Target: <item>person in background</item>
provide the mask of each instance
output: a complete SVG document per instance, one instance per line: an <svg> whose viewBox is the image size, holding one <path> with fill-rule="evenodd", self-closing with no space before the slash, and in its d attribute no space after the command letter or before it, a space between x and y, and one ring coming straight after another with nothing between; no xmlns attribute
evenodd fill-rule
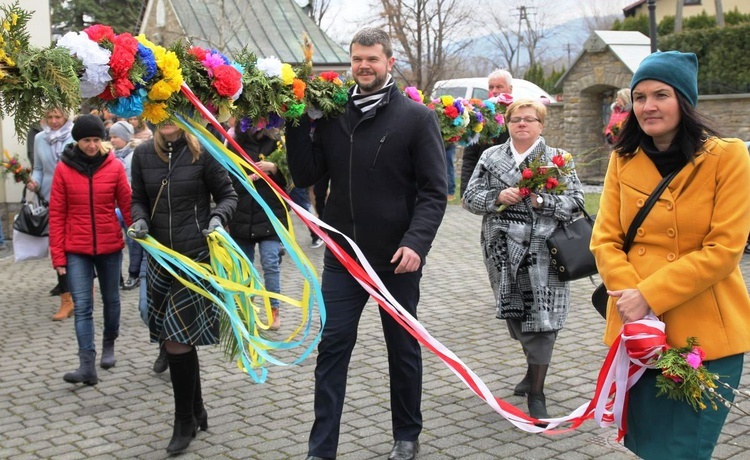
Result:
<svg viewBox="0 0 750 460"><path fill-rule="evenodd" d="M310 188L301 188L291 183L291 188L288 193L289 197L297 204L312 214L314 209L310 201ZM324 245L324 241L319 237L310 229L309 231L311 239L310 248L316 249Z"/></svg>
<svg viewBox="0 0 750 460"><path fill-rule="evenodd" d="M606 142L610 145L614 145L618 140L618 136L624 121L628 116L632 108L630 92L630 88L622 88L617 92L615 101L612 106L612 111L607 125L604 131Z"/></svg>
<svg viewBox="0 0 750 460"><path fill-rule="evenodd" d="M478 143L470 145L464 148L462 159L460 191L460 196L463 197L467 186L481 155L486 149L495 145L500 145L505 143L509 139L508 128L495 138L493 144L482 144ZM512 76L509 71L502 69L496 69L488 75L488 98L496 97L502 94L512 94L513 82Z"/></svg>
<svg viewBox="0 0 750 460"><path fill-rule="evenodd" d="M130 208L131 192L123 165L101 145L106 131L100 117L82 114L77 120L71 132L76 143L65 148L53 178L49 211L50 251L53 265L60 276L66 276L75 308L75 331L78 344L79 368L64 375L65 382L92 385L99 383L95 365L93 280L96 272L102 297L104 326L102 352L100 366L107 370L116 364L114 344L119 334L120 320L120 300L118 287L124 243L122 232L115 210L119 206L126 224L131 222Z"/></svg>
<svg viewBox="0 0 750 460"><path fill-rule="evenodd" d="M153 132L149 128L143 121L143 120L139 115L134 117L130 117L126 120L133 126L134 132L133 137L141 141L142 142L150 140L153 136Z"/></svg>
<svg viewBox="0 0 750 460"><path fill-rule="evenodd" d="M41 124L43 131L37 134L34 140L34 159L32 175L26 186L28 190L34 192L49 203L54 173L66 146L74 142L71 132L73 127L73 122L68 114L57 108L49 108L46 112ZM73 315L74 307L71 295L68 288L66 275L57 272L57 284L50 293L59 294L61 298L59 310L52 316L52 321L61 321Z"/></svg>
<svg viewBox="0 0 750 460"><path fill-rule="evenodd" d="M520 342L527 364L526 375L513 391L517 395L526 395L530 416L537 418L548 418L544 385L556 339L566 320L570 301L570 284L558 279L557 272L550 264L551 260L546 240L561 222L570 222L584 206L584 193L571 159L569 173L558 179L563 186L560 193L533 191L526 197L519 188L522 171L535 161L552 165L552 158L561 151L547 145L542 135L547 109L541 102L520 98L508 107L505 115L511 138L504 144L488 149L482 154L465 192L462 205L471 212L484 216L480 238L486 266L495 296L497 318L505 320L511 337Z"/></svg>
<svg viewBox="0 0 750 460"><path fill-rule="evenodd" d="M110 142L114 148L113 154L124 165L129 184L131 181L131 167L134 149L141 142L134 137L134 129L128 122L120 120L113 124L109 130ZM140 269L144 251L141 245L127 235L126 240L129 255L128 270L128 277L124 282L122 288L125 290L130 290L138 287L140 280Z"/></svg>
<svg viewBox="0 0 750 460"><path fill-rule="evenodd" d="M132 238L144 238L148 233L160 243L198 262L206 262L208 258L207 234L231 221L237 204L237 196L227 172L211 155L201 149L197 139L167 121L160 126L153 139L136 147L132 165L132 202L133 224L127 231ZM167 447L167 453L176 454L186 450L199 429L205 431L208 425L208 416L203 403L197 346L213 345L219 342L219 308L203 296L187 288L166 269L148 257L148 318L151 341L159 344L166 354L174 397L174 424L172 437Z"/></svg>
<svg viewBox="0 0 750 460"><path fill-rule="evenodd" d="M640 64L631 81L633 108L623 127L609 162L591 243L598 269L609 295L604 342L610 346L618 336L624 323L640 320L650 314L657 316L665 325L667 346L684 347L688 337L695 337L705 353L703 364L709 372L718 374L723 382L734 388L738 387L743 370L744 354L750 351L750 298L739 267L750 226L750 202L743 191L750 182L750 159L742 140L720 138L695 108L698 101L698 62L695 54L670 51L650 54ZM657 395L656 379L660 370L647 369L628 392L626 447L642 459L710 459L729 411L725 406L695 410L687 402ZM678 171L642 223L627 254L622 252L623 241L632 220L650 193L663 177ZM715 390L730 402L735 398L732 392L720 386ZM670 423L654 423L667 417Z"/></svg>
<svg viewBox="0 0 750 460"><path fill-rule="evenodd" d="M280 240L268 216L263 208L250 194L240 181L233 177L233 185L238 195L238 203L234 217L229 227L229 233L253 263L257 244L261 263L265 288L271 292L280 293ZM286 187L286 181L276 164L264 158L275 151L281 137L278 129L262 129L255 132L242 131L240 120L235 124L235 139L239 145L252 159L258 167L283 189ZM285 225L286 206L276 195L272 187L253 173L249 178L254 181L256 190L280 221ZM279 300L271 298L270 301L273 317L270 329L275 330L280 328Z"/></svg>
<svg viewBox="0 0 750 460"><path fill-rule="evenodd" d="M27 151L27 156L29 160L32 170L34 166L34 158L35 138L37 134L43 131L41 123L36 123L30 127L27 133L26 143Z"/></svg>
<svg viewBox="0 0 750 460"><path fill-rule="evenodd" d="M317 119L312 139L310 120L304 116L297 127L287 126L287 153L289 168L296 185L303 187L314 185L328 174L330 178L330 191L325 211L325 221L355 241L384 284L406 311L416 318L422 268L443 217L447 203L445 153L436 115L427 107L409 101L398 88L390 74L395 62L389 35L381 29L367 28L357 32L350 45L351 71L356 84L349 92L349 101L343 114L333 119ZM315 418L308 444L308 460L336 458L349 362L356 343L358 323L369 295L327 248L324 255L322 293L328 314L319 345L315 374ZM387 313L380 309L381 321L388 350L392 422L394 442L389 460L410 460L416 458L422 426L421 401L422 363L419 343ZM349 246L339 234L331 237L346 251Z"/></svg>

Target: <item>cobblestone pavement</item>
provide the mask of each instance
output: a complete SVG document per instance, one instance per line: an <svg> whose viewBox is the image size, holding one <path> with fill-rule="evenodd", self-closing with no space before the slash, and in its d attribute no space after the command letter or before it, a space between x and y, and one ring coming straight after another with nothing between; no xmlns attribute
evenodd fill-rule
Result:
<svg viewBox="0 0 750 460"><path fill-rule="evenodd" d="M137 313L137 290L123 292L121 335L117 342L117 366L109 370L98 369L100 383L94 387L69 385L62 380L63 373L78 367L72 318L59 323L49 320L60 300L47 294L54 283L49 261L34 261L15 264L6 253L0 263L0 313L4 319L0 324L0 458L25 459L129 458L162 459L171 433L173 406L168 373L157 375L150 370L157 351ZM419 318L431 334L452 350L483 379L494 394L525 410L525 399L512 395L512 389L525 371L521 348L509 338L503 322L495 319L492 298L478 244L480 218L451 205L428 260L423 279ZM224 359L218 346L200 349L204 393L209 415L209 432L200 432L182 458L304 459L312 418L314 356L295 366L271 367L267 383L257 384ZM556 435L528 435L507 422L466 388L443 363L425 349L423 404L424 426L420 459L634 459L614 441L615 429L600 428L591 420L575 431ZM338 457L344 459L386 459L392 443L391 437L386 356L375 303L370 302L363 316L351 368ZM588 279L573 283L571 313L559 337L545 390L551 416L565 415L591 398L597 373L607 350L600 340L603 324L587 300L594 287ZM715 453L715 459L750 459L750 418L733 411L729 416ZM283 290L296 297L300 282L287 256L282 265ZM309 235L295 217L298 240L318 268L324 249L308 249ZM276 333L279 338L299 323L299 312L282 310L282 329ZM101 305L98 300L96 311L97 348L101 342ZM750 280L750 258L741 262L746 278ZM749 385L750 359L746 359L744 385ZM750 401L740 407L750 413Z"/></svg>

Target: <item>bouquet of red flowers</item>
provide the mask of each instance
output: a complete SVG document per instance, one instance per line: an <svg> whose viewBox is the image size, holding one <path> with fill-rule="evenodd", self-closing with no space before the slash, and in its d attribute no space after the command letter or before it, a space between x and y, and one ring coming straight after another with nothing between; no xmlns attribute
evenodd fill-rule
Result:
<svg viewBox="0 0 750 460"><path fill-rule="evenodd" d="M543 192L547 193L558 194L565 190L565 183L560 180L561 177L570 174L570 163L572 159L572 155L568 152L563 151L555 155L551 159L551 165L538 158L530 162L526 167L521 170L522 179L518 184L519 191L522 196L528 196L532 193L538 193ZM498 212L502 211L508 207L505 205L499 205Z"/></svg>

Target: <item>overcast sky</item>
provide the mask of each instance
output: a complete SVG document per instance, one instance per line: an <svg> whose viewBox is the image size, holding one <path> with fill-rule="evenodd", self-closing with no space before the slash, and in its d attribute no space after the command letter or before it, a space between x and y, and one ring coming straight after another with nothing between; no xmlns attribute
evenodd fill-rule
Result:
<svg viewBox="0 0 750 460"><path fill-rule="evenodd" d="M595 14L622 14L622 9L636 0L482 0L460 0L459 4L478 5L475 9L478 21L487 16L485 12L490 9L497 11L507 10L510 14L514 14L519 6L526 6L529 11L543 11L550 23L562 23L573 19ZM331 0L329 9L323 19L323 29L335 40L341 43L347 43L356 30L367 24L367 18L374 16L372 4L379 4L379 0ZM467 24L467 33L482 28L479 22L473 28L471 24Z"/></svg>

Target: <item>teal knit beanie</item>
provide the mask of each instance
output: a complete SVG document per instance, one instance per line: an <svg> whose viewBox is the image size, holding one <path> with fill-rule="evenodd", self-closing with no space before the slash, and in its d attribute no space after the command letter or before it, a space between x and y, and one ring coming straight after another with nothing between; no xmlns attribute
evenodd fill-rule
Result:
<svg viewBox="0 0 750 460"><path fill-rule="evenodd" d="M697 56L693 53L684 53L676 51L668 51L666 52L655 52L646 57L640 64L631 81L631 91L640 82L644 80L658 80L671 86L678 92L684 96L693 107L697 106L698 92L697 81L698 65Z"/></svg>

